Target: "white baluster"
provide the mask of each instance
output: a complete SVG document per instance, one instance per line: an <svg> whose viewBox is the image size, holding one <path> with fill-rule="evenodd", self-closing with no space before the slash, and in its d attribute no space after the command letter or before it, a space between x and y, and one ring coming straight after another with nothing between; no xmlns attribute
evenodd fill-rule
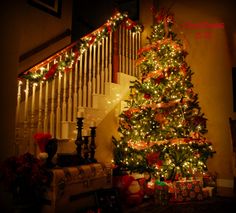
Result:
<svg viewBox="0 0 236 213"><path fill-rule="evenodd" d="M28 98L29 94L29 80L26 80L25 96L25 100L24 113L24 121L27 121L28 117L27 115L28 113L28 100L29 96Z"/></svg>
<svg viewBox="0 0 236 213"><path fill-rule="evenodd" d="M139 50L141 46L141 34L139 31L137 34L137 41L138 39L137 46L137 50ZM138 76L139 78L140 76L140 68L139 66L137 70Z"/></svg>
<svg viewBox="0 0 236 213"><path fill-rule="evenodd" d="M89 59L88 57L89 62L88 77L88 107L91 107L91 95L92 87L91 89L92 85L92 81L91 83L92 79L92 46L90 46L89 49Z"/></svg>
<svg viewBox="0 0 236 213"><path fill-rule="evenodd" d="M33 140L34 128L35 124L34 126L35 118L35 95L37 83L33 83L32 90L32 95L31 110L31 123L30 130L31 128L30 141L29 139L30 143L30 147L29 150L36 155L36 145Z"/></svg>
<svg viewBox="0 0 236 213"><path fill-rule="evenodd" d="M102 38L102 51L101 66L101 93L104 94L105 92L105 73L104 66L105 60L104 58L105 44L104 38Z"/></svg>
<svg viewBox="0 0 236 213"><path fill-rule="evenodd" d="M131 34L132 40L132 55L131 60L132 66L131 64L132 68L132 75L135 76L136 76L135 71L135 53L136 55L135 48L135 33L133 33Z"/></svg>
<svg viewBox="0 0 236 213"><path fill-rule="evenodd" d="M63 95L62 110L62 121L66 121L66 117L67 119L66 114L67 109L66 98L67 82L67 75L64 71L63 78L64 76L63 81Z"/></svg>
<svg viewBox="0 0 236 213"><path fill-rule="evenodd" d="M108 37L104 38L106 39L105 42L106 45L105 46L106 50L105 48L105 82L109 82L108 73Z"/></svg>
<svg viewBox="0 0 236 213"><path fill-rule="evenodd" d="M109 75L108 73L109 78L108 82L112 82L112 33L110 33L109 42Z"/></svg>
<svg viewBox="0 0 236 213"><path fill-rule="evenodd" d="M18 82L17 100L16 115L16 124L18 125L20 119L19 118L20 110L21 96L21 90L22 82L20 79Z"/></svg>
<svg viewBox="0 0 236 213"><path fill-rule="evenodd" d="M135 33L135 53L134 57L135 63L134 61L135 71L135 77L138 77L138 69L136 65L137 57L138 59L138 53L137 55L138 51L138 33Z"/></svg>
<svg viewBox="0 0 236 213"><path fill-rule="evenodd" d="M75 66L74 70L75 68L74 73L75 73L74 76L74 87L73 102L73 122L76 122L77 113L78 99L78 93L77 95L78 89L77 90L78 86L78 60L77 58L75 62L74 60L74 68Z"/></svg>
<svg viewBox="0 0 236 213"><path fill-rule="evenodd" d="M101 94L101 78L100 71L101 73L100 66L100 57L101 47L101 43L99 43L98 46L97 65L97 78L96 76L97 83L97 87L96 89L98 94Z"/></svg>
<svg viewBox="0 0 236 213"><path fill-rule="evenodd" d="M87 105L87 97L88 99L87 95L88 97L87 92L87 80L88 82L87 77L87 62L88 50L86 50L84 54L85 54L84 66L83 75L84 73L83 88L83 107L86 107Z"/></svg>
<svg viewBox="0 0 236 213"><path fill-rule="evenodd" d="M78 99L77 112L79 111L79 107L82 107L83 98L84 96L83 97L82 86L82 82L83 66L83 57L84 59L82 52L81 55L79 57L79 78L78 93ZM77 113L76 116L77 118Z"/></svg>
<svg viewBox="0 0 236 213"><path fill-rule="evenodd" d="M29 143L28 125L28 107L29 91L29 80L26 80L25 95L25 99L24 114L24 128L23 141L26 142L26 150L25 150L26 152L29 151L29 147L30 149L29 145L30 141Z"/></svg>
<svg viewBox="0 0 236 213"><path fill-rule="evenodd" d="M15 143L15 154L18 155L19 153L19 145L21 141L20 132L21 132L20 129L21 128L20 125L20 110L21 96L21 92L22 82L20 79L18 82L17 99L16 117L16 134L15 132L16 137L14 138L16 138Z"/></svg>
<svg viewBox="0 0 236 213"><path fill-rule="evenodd" d="M42 106L42 99L43 85L43 81L40 81L39 84L39 97L38 101L39 101L38 109L39 111L38 116L38 120L37 131L40 132L41 132L43 127L41 126L43 126L42 121L42 109L43 111ZM43 72L43 70L41 70L40 74L44 73Z"/></svg>
<svg viewBox="0 0 236 213"><path fill-rule="evenodd" d="M60 71L58 74L57 82L58 80L57 97L57 101L56 116L56 138L60 139L61 137L61 81L62 75Z"/></svg>
<svg viewBox="0 0 236 213"><path fill-rule="evenodd" d="M96 89L96 45L93 45L93 63L92 78L92 94L95 94L97 92Z"/></svg>
<svg viewBox="0 0 236 213"><path fill-rule="evenodd" d="M131 47L132 41L132 37L131 30L127 31L129 32L128 37L129 35L129 52L128 56L129 62L129 73L132 77L133 76L132 69L132 45Z"/></svg>
<svg viewBox="0 0 236 213"><path fill-rule="evenodd" d="M46 81L45 90L45 100L44 115L44 126L43 128L45 133L48 132L48 81Z"/></svg>
<svg viewBox="0 0 236 213"><path fill-rule="evenodd" d="M53 138L54 136L55 138L55 110L54 112L55 108L54 110L55 104L55 80L52 80L51 85L51 105L50 120L50 132ZM58 62L54 61L54 65L55 64Z"/></svg>
<svg viewBox="0 0 236 213"><path fill-rule="evenodd" d="M72 120L72 71L70 71L69 74L69 87L68 102L68 121L71 122Z"/></svg>
<svg viewBox="0 0 236 213"><path fill-rule="evenodd" d="M129 65L128 50L128 46L129 48L128 43L128 32L129 34L128 29L125 29L126 33L126 39L125 37L126 44L125 49L126 47L126 55L125 53L126 57L126 61L125 59L126 63L124 64L126 64L125 69L126 74L130 75L128 74L130 74L129 71Z"/></svg>

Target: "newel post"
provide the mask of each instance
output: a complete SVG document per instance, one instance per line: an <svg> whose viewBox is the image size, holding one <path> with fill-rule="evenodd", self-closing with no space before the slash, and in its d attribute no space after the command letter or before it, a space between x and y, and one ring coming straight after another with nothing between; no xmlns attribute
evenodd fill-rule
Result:
<svg viewBox="0 0 236 213"><path fill-rule="evenodd" d="M118 82L119 62L119 55L118 38L118 31L117 29L114 33L113 31L113 40L112 44L113 42L112 53L112 81L113 83L117 83Z"/></svg>

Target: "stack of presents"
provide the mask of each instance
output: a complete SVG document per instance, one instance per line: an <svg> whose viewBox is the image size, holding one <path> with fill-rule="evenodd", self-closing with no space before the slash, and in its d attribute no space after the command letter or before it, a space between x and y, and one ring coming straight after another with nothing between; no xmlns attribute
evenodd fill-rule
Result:
<svg viewBox="0 0 236 213"><path fill-rule="evenodd" d="M145 179L144 177L140 177L127 175L116 177L113 180L115 187L119 188L120 192L126 203L132 205L136 205L142 203L145 197L153 197L156 203L161 205L165 205L169 203L180 202L196 201L200 201L206 199L210 199L216 192L216 174L208 173L201 177L191 178L187 179L185 178L179 179L175 181L162 181L154 179Z"/></svg>

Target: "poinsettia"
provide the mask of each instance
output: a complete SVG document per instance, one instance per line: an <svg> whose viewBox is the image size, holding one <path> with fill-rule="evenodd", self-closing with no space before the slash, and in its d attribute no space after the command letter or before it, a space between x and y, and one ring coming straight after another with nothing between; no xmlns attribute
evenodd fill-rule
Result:
<svg viewBox="0 0 236 213"><path fill-rule="evenodd" d="M0 180L4 185L14 196L18 195L19 196L32 196L32 199L41 196L50 185L52 177L52 173L43 166L42 162L33 155L29 153L25 153L25 154L17 156L11 156L1 163L0 168Z"/></svg>

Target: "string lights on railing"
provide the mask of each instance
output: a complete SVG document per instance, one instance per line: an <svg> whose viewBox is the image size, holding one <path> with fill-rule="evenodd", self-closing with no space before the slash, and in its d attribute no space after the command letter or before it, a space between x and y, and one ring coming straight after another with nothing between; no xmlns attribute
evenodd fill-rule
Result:
<svg viewBox="0 0 236 213"><path fill-rule="evenodd" d="M119 25L123 24L122 26L127 29L132 31L134 33L138 33L142 31L142 26L133 21L129 19L127 14L118 12L109 19L106 23L96 30L80 39L81 40L69 48L74 50L69 53L68 50L59 52L56 57L60 57L65 52L65 60L55 61L55 57L47 61L47 63L51 63L54 59L54 64L49 68L45 68L45 63L39 68L40 64L23 73L18 76L19 79L26 79L31 82L35 82L46 81L53 79L59 71L67 72L74 66L74 62L78 60L80 55L84 53L91 45L97 45L101 43L102 39L108 37L110 33L115 31Z"/></svg>

